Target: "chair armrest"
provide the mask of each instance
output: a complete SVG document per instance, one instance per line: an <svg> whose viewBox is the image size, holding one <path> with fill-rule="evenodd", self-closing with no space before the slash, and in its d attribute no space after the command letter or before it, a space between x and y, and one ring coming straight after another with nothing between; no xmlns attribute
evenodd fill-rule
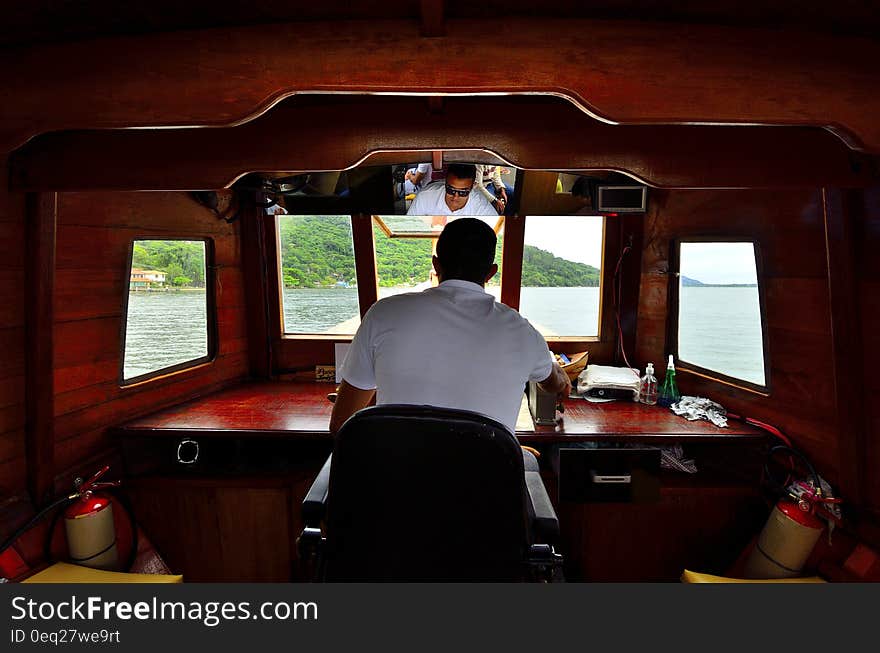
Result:
<svg viewBox="0 0 880 653"><path fill-rule="evenodd" d="M306 527L319 527L326 510L326 503L329 486L332 453L327 459L303 500L302 509L303 520Z"/></svg>
<svg viewBox="0 0 880 653"><path fill-rule="evenodd" d="M552 505L542 479L540 473L535 471L525 471L525 479L529 502L528 509L535 541L547 543L557 543L560 533L558 518Z"/></svg>

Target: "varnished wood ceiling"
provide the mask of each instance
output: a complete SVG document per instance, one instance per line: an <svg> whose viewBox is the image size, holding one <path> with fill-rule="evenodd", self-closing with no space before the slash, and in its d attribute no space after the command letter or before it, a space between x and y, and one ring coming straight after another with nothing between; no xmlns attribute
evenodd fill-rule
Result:
<svg viewBox="0 0 880 653"><path fill-rule="evenodd" d="M316 20L377 19L404 19L421 20L422 13L430 14L430 7L440 4L446 18L490 18L498 16L534 16L611 19L620 18L687 23L703 23L778 28L793 26L818 31L859 35L876 38L880 31L880 0L838 0L834 3L805 0L764 0L750 3L739 0L715 0L709 3L696 3L689 0L558 0L549 4L523 0L351 0L326 3L285 0L251 0L235 2L218 2L214 0L37 0L22 2L0 0L0 47L12 47L41 42L78 40L113 35L134 34L204 28Z"/></svg>

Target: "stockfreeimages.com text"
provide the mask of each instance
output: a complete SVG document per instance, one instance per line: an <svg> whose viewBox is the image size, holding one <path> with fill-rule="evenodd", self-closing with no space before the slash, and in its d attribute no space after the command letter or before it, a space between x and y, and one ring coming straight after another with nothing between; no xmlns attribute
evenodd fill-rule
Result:
<svg viewBox="0 0 880 653"><path fill-rule="evenodd" d="M39 601L16 595L12 600L12 619L17 621L27 619L35 621L58 619L64 621L119 620L197 621L208 627L215 627L223 621L248 620L305 620L318 621L318 605L314 602L262 602L255 609L250 602L190 601L161 601L155 597L148 601L107 601L97 595L81 599L73 595L70 599Z"/></svg>

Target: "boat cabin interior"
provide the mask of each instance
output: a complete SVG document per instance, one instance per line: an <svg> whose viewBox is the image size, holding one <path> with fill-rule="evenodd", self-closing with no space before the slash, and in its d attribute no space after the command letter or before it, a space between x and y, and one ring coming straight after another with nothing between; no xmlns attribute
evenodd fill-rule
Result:
<svg viewBox="0 0 880 653"><path fill-rule="evenodd" d="M101 1L4 10L0 26L0 78L9 95L0 107L0 535L0 576L18 580L74 555L75 535L61 527L57 500L107 464L112 478L120 571L181 573L185 581L309 581L314 570L297 545L305 525L302 504L334 446L329 422L339 366L365 312L384 296L436 286L430 260L440 229L459 216L417 211L426 189L449 186L459 163L476 167L477 183L466 196L497 235L497 273L485 290L529 319L569 371L577 393L617 387L588 377L612 368L631 375L620 399L604 402L571 395L558 406L533 387L524 390L515 439L538 454L539 473L559 523L554 545L567 581L678 581L685 569L735 578L777 502L793 498L802 512L789 522L817 533L790 574L844 581L880 581L880 421L870 398L880 393L880 278L874 252L880 247L880 13L868 3L850 1L803 7L777 0L749 8L729 0L701 9L683 0L561 2L546 10L524 0L385 2L358 0L334 6L269 0L218 12L212 3L155 1L107 8ZM698 397L692 421L666 407L635 401L648 363L657 371L662 405L672 376L682 397ZM626 468L609 482L601 461ZM496 369L483 364L473 372L491 383Z"/></svg>

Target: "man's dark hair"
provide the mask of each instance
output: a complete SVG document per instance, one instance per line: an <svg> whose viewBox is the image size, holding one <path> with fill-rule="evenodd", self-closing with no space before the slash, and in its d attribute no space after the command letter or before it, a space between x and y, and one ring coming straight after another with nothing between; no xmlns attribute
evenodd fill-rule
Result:
<svg viewBox="0 0 880 653"><path fill-rule="evenodd" d="M436 254L442 267L444 279L458 279L483 284L493 263L497 240L493 229L484 222L475 218L460 218L447 224L439 236L436 249Z"/></svg>
<svg viewBox="0 0 880 653"><path fill-rule="evenodd" d="M573 196L590 197L589 179L586 177L579 176L575 181L571 189L571 193Z"/></svg>
<svg viewBox="0 0 880 653"><path fill-rule="evenodd" d="M474 164L457 164L450 164L447 169L447 176L454 176L461 179L468 179L475 180L476 176L476 169Z"/></svg>

